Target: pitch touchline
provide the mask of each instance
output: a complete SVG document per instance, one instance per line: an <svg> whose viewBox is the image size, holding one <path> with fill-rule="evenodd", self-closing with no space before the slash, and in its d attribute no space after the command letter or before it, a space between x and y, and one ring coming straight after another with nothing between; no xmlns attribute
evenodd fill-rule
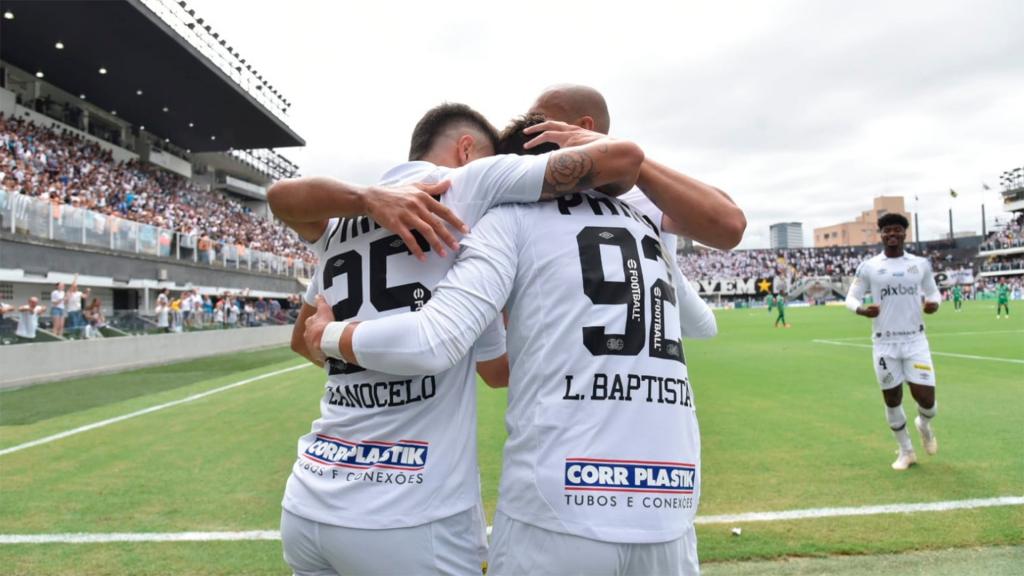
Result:
<svg viewBox="0 0 1024 576"><path fill-rule="evenodd" d="M933 512L993 507L1024 505L1024 497L1009 496L995 498L908 504L899 504L835 508L822 508L769 512L760 512L729 515L697 516L695 524L710 524L760 522L902 513ZM183 542L206 541L280 540L280 532L275 530L261 530L259 531L147 533L74 533L52 534L18 534L0 535L0 544L91 543L135 542ZM487 534L491 534L491 527L487 527Z"/></svg>
<svg viewBox="0 0 1024 576"><path fill-rule="evenodd" d="M1019 359L995 357L972 355L953 353L931 351L932 356L943 356L967 359L988 361L1003 362L1017 364L1024 364L1024 359ZM824 340L816 339L811 342L822 344L826 344L840 346L867 348L873 348L872 344L863 344L847 342L841 342L833 340Z"/></svg>
<svg viewBox="0 0 1024 576"><path fill-rule="evenodd" d="M127 414L82 426L56 434L0 450L0 456L2 456L36 446L48 443L95 429L103 427L136 417L200 399L215 394L260 380L314 365L308 363L304 364L270 372L200 393L194 394L181 399L150 407Z"/></svg>
<svg viewBox="0 0 1024 576"><path fill-rule="evenodd" d="M981 335L1007 333L1024 333L1024 330L988 330L986 331L974 331L952 332L927 332L926 334L929 338L935 336L949 336L972 335ZM870 339L870 336L858 336L854 337L842 337L828 339L832 341L848 341L866 340Z"/></svg>

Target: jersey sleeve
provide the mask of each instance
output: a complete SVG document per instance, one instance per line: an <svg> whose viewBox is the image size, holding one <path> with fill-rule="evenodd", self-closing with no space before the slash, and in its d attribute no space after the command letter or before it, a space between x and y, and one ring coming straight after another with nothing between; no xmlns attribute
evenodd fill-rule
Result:
<svg viewBox="0 0 1024 576"><path fill-rule="evenodd" d="M509 203L529 203L538 201L542 191L549 154L537 156L501 155L477 160L451 173L451 188L441 199L451 205L465 222L471 226L483 217L487 210L494 206Z"/></svg>
<svg viewBox="0 0 1024 576"><path fill-rule="evenodd" d="M304 302L311 306L316 306L316 296L320 293L319 272L319 268L314 273L304 295Z"/></svg>
<svg viewBox="0 0 1024 576"><path fill-rule="evenodd" d="M507 335L503 317L500 313L484 331L476 343L475 348L475 361L479 362L483 362L495 359L506 353L506 341Z"/></svg>
<svg viewBox="0 0 1024 576"><path fill-rule="evenodd" d="M868 262L864 261L858 267L855 276L846 298L845 304L847 308L854 312L862 305L864 296L870 288L870 284Z"/></svg>
<svg viewBox="0 0 1024 576"><path fill-rule="evenodd" d="M458 257L428 303L419 312L409 312L360 323L354 331L352 343L356 361L362 367L400 375L411 375L435 373L447 370L466 355L485 329L495 321L501 321L501 311L512 289L517 265L517 214L512 207L490 211L463 240Z"/></svg>
<svg viewBox="0 0 1024 576"><path fill-rule="evenodd" d="M676 287L677 306L679 317L682 337L700 339L712 338L717 335L717 324L716 319L712 311L685 277L679 272L677 267L673 266L672 272Z"/></svg>
<svg viewBox="0 0 1024 576"><path fill-rule="evenodd" d="M925 302L939 303L941 300L941 295L935 281L934 274L931 263L926 259L924 259L922 282L922 291Z"/></svg>

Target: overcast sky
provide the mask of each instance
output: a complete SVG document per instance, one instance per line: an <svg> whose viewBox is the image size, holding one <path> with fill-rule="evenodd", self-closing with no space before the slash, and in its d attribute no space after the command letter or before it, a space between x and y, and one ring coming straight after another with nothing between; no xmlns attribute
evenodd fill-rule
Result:
<svg viewBox="0 0 1024 576"><path fill-rule="evenodd" d="M498 127L525 110L546 85L565 82L589 84L603 92L610 106L612 135L636 140L650 157L727 191L745 211L749 222L742 248L768 247L768 225L781 221L803 221L806 244L812 245L812 228L852 219L879 194L903 195L920 213L922 239L937 238L948 230L947 210L953 206L956 231L981 231L980 203L987 204L989 228L1002 213L997 178L1002 171L1024 165L1024 1L931 1L611 2L557 1L529 2L397 2L226 0L193 0L188 3L293 103L289 120L308 146L281 151L298 163L303 175L326 175L369 184L391 165L406 159L410 131L423 112L444 100L464 102L483 112ZM950 187L961 195L952 201Z"/></svg>

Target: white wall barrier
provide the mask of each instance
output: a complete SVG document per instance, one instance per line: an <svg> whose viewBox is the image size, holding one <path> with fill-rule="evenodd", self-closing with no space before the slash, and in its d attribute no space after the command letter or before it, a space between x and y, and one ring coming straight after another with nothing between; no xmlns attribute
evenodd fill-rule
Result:
<svg viewBox="0 0 1024 576"><path fill-rule="evenodd" d="M21 344L0 346L0 389L18 387L37 383L134 369L221 354L289 344L292 325L221 330L43 343Z"/></svg>

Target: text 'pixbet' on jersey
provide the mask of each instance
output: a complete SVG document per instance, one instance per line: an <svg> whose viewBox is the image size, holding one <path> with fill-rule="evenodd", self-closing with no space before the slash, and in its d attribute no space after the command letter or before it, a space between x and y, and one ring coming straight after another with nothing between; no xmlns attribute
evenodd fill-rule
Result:
<svg viewBox="0 0 1024 576"><path fill-rule="evenodd" d="M684 463L658 462L580 458L567 458L565 464L565 490L669 493L690 494L694 489L696 477L695 465Z"/></svg>
<svg viewBox="0 0 1024 576"><path fill-rule="evenodd" d="M907 286L900 284L895 285L890 285L882 287L880 294L882 300L890 296L894 296L898 295L905 296L916 296L918 293L918 286L916 285Z"/></svg>
<svg viewBox="0 0 1024 576"><path fill-rule="evenodd" d="M429 445L425 442L406 440L394 443L374 441L352 442L334 437L318 434L316 440L306 448L303 454L306 458L322 464L361 469L366 469L371 467L402 470L422 470L426 463Z"/></svg>

